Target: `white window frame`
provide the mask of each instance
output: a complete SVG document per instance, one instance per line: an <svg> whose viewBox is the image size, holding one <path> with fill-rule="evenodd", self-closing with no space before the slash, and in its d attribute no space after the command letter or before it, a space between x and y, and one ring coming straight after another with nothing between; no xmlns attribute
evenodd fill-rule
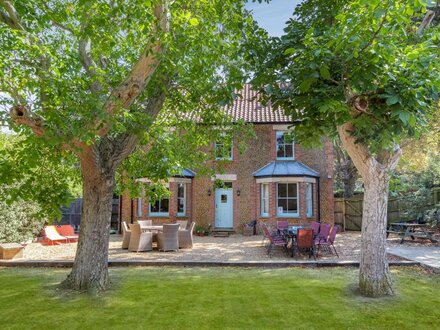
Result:
<svg viewBox="0 0 440 330"><path fill-rule="evenodd" d="M220 142L221 141L216 141L215 143L214 150L215 160L233 160L233 142L231 138L231 144L229 152L229 157L218 157L217 154L217 148L219 148L221 146L223 149L225 145L224 141ZM223 136L226 136L224 133Z"/></svg>
<svg viewBox="0 0 440 330"><path fill-rule="evenodd" d="M265 183L263 183L262 185L261 183L260 198L260 213L261 217L269 217L269 206L270 208L269 201L269 184ZM267 203L267 212L264 212L265 208L265 203ZM266 188L267 195L266 196L264 192Z"/></svg>
<svg viewBox="0 0 440 330"><path fill-rule="evenodd" d="M186 215L186 184L184 183L178 183L177 190L177 211L178 211L179 205L179 199L183 199L183 212L181 212L177 212L177 216L179 216L181 217ZM182 185L183 187L183 197L179 197L179 186Z"/></svg>
<svg viewBox="0 0 440 330"><path fill-rule="evenodd" d="M137 215L138 217L142 217L143 216L142 203L142 198L140 197L138 198L137 199Z"/></svg>
<svg viewBox="0 0 440 330"><path fill-rule="evenodd" d="M294 141L291 142L292 146L292 156L290 157L286 157L286 150L285 146L291 144L289 143L285 143L284 140L284 134L288 133L288 131L276 131L276 143L276 159L279 160L294 160L295 158L295 145ZM280 145L284 146L284 157L279 157L278 154L279 147ZM278 143L278 138L279 134L282 134L283 136L283 143L281 144Z"/></svg>
<svg viewBox="0 0 440 330"><path fill-rule="evenodd" d="M307 209L306 216L308 217L312 217L314 216L313 203L313 184L311 183L306 183L306 205Z"/></svg>
<svg viewBox="0 0 440 330"><path fill-rule="evenodd" d="M277 183L276 191L277 189L276 201L277 217L299 217L300 215L300 206L299 189L299 185L298 183L280 182L281 183ZM288 192L288 185L286 191L287 197L283 197L283 199L288 199L286 200L292 199L296 199L297 201L297 212L281 213L280 214L278 205L279 197L279 186L280 184L284 184L289 185L295 184L296 186L296 197L289 197Z"/></svg>
<svg viewBox="0 0 440 330"><path fill-rule="evenodd" d="M159 202L159 208L160 210L161 201L165 199L168 199L168 212L153 212L152 209L153 204L151 203L149 203L149 214L150 216L161 217L169 217L170 201L170 197L166 197L168 198L163 198L155 202Z"/></svg>

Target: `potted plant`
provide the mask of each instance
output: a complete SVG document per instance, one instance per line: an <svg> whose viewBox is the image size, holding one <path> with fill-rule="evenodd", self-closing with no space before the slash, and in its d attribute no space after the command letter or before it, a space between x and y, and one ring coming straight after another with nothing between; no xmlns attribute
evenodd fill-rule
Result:
<svg viewBox="0 0 440 330"><path fill-rule="evenodd" d="M205 236L206 232L206 228L203 226L198 226L195 228L195 232L197 236Z"/></svg>

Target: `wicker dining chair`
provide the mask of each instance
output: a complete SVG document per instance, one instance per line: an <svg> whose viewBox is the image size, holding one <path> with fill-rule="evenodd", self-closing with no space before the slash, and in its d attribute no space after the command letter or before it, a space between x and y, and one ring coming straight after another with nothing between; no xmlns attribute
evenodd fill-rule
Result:
<svg viewBox="0 0 440 330"><path fill-rule="evenodd" d="M192 248L193 246L193 231L195 226L195 222L192 222L189 228L184 230L179 230L178 233L179 248Z"/></svg>
<svg viewBox="0 0 440 330"><path fill-rule="evenodd" d="M179 231L184 230L188 229L187 228L188 222L187 220L179 220L175 222L178 223L179 223L180 227L179 226Z"/></svg>
<svg viewBox="0 0 440 330"><path fill-rule="evenodd" d="M164 223L162 232L159 232L157 236L158 236L158 249L164 251L178 251L179 247L179 240L178 233L180 225L181 224L175 223L172 224L165 224Z"/></svg>
<svg viewBox="0 0 440 330"><path fill-rule="evenodd" d="M122 249L128 249L130 240L131 232L131 230L129 229L126 221L122 221L122 235L123 233L122 242Z"/></svg>
<svg viewBox="0 0 440 330"><path fill-rule="evenodd" d="M153 249L152 246L152 233L150 232L142 232L141 228L139 224L133 224L131 227L131 234L130 241L128 249L130 251L136 252L145 251L150 251Z"/></svg>

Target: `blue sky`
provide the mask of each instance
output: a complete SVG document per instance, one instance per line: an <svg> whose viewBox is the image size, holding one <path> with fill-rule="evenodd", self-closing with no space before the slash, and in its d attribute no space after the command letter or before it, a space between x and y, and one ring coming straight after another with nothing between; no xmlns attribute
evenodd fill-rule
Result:
<svg viewBox="0 0 440 330"><path fill-rule="evenodd" d="M258 22L260 26L267 30L271 36L279 36L283 34L283 29L287 20L292 16L295 6L301 2L301 0L272 0L269 4L265 3L253 3L249 1L246 6L246 8L252 11L254 19Z"/></svg>

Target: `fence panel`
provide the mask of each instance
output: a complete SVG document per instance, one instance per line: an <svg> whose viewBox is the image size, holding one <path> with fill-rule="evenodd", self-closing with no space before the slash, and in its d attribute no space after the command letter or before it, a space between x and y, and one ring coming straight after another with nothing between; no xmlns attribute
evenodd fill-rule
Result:
<svg viewBox="0 0 440 330"><path fill-rule="evenodd" d="M335 198L335 223L341 226L345 230L360 231L362 223L363 201L363 196L357 196L355 197L346 199L342 198ZM390 198L388 202L387 220L389 224L390 223L400 221L400 217L399 200L395 198Z"/></svg>

